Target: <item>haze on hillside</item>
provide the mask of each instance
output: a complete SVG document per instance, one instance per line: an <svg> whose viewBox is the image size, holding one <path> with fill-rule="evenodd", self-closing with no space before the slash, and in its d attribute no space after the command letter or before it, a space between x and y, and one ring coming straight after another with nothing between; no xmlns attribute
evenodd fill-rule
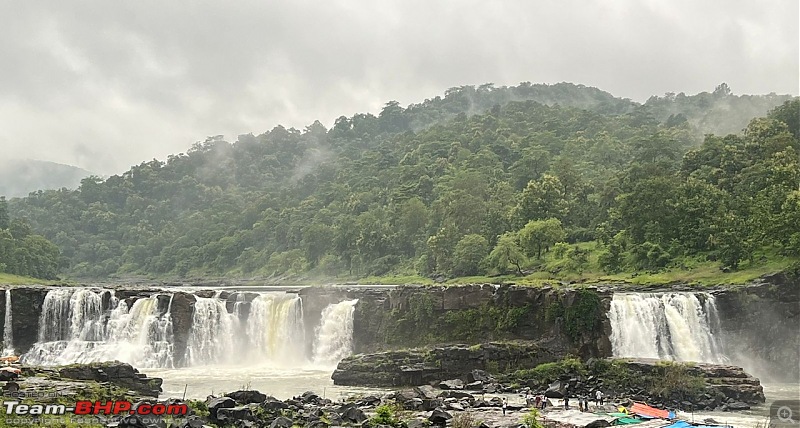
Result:
<svg viewBox="0 0 800 428"><path fill-rule="evenodd" d="M68 188L73 189L78 187L82 179L93 175L88 171L74 166L59 164L52 162L23 159L0 159L0 195L8 197L19 197L26 196L31 192L40 190Z"/></svg>
<svg viewBox="0 0 800 428"><path fill-rule="evenodd" d="M737 94L798 94L798 4L797 0L702 2L625 0L610 2L426 2L422 1L348 2L142 2L117 3L94 0L77 4L44 2L2 3L0 13L7 18L1 52L5 66L0 71L0 149L2 156L45 160L77 166L102 175L120 174L132 165L186 151L194 143L219 134L234 142L239 134L261 134L279 124L302 129L317 120L330 129L337 117L362 112L378 114L390 99L404 107L444 92L447 88L490 83L500 88L526 82L551 84L564 81L591 86L643 104L651 95L710 92L723 81ZM724 108L712 116L725 119ZM747 112L752 117L767 113Z"/></svg>

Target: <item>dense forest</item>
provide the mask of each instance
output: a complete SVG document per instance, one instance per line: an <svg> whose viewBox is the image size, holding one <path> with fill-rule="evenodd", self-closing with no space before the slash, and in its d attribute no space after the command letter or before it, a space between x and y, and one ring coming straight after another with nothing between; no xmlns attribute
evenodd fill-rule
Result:
<svg viewBox="0 0 800 428"><path fill-rule="evenodd" d="M117 176L84 178L77 190L40 191L9 201L10 211L60 248L68 276L103 277L110 275L282 277L297 275L335 278L393 274L460 276L530 272L542 269L545 255L563 260L552 274L596 268L608 273L681 267L688 260L715 260L725 270L735 270L760 250L793 258L800 256L800 100L786 96L735 96L725 84L697 95L667 94L640 104L579 84L536 85L525 83L515 87L465 86L448 90L445 95L404 107L389 101L380 113L339 117L330 130L317 122L301 130L279 126L261 135L241 135L234 144L214 136L167 160L144 162ZM593 258L583 243L592 243Z"/></svg>
<svg viewBox="0 0 800 428"><path fill-rule="evenodd" d="M8 273L16 275L47 279L55 279L58 273L61 260L58 247L40 235L32 233L30 226L23 220L17 219L10 219L8 211L8 205L5 197L0 197L0 273Z"/></svg>

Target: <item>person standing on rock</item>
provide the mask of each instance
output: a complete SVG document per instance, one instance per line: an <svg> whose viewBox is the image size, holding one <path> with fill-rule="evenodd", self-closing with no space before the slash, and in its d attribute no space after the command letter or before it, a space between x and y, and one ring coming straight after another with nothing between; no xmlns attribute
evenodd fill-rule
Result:
<svg viewBox="0 0 800 428"><path fill-rule="evenodd" d="M503 398L502 403L502 408L503 416L507 415L506 414L507 404L507 399L505 398Z"/></svg>
<svg viewBox="0 0 800 428"><path fill-rule="evenodd" d="M541 407L541 403L542 399L541 395L536 395L534 399L535 408L540 409Z"/></svg>
<svg viewBox="0 0 800 428"><path fill-rule="evenodd" d="M596 397L596 404L599 405L603 405L603 392L598 389L596 392L595 399Z"/></svg>
<svg viewBox="0 0 800 428"><path fill-rule="evenodd" d="M565 410L569 410L569 395L567 394L565 395L564 396L564 408Z"/></svg>

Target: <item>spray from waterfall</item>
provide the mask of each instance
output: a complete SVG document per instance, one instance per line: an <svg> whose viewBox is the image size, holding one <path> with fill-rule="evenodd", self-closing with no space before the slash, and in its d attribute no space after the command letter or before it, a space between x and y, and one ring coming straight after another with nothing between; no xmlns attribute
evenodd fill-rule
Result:
<svg viewBox="0 0 800 428"><path fill-rule="evenodd" d="M5 306L4 323L2 356L9 356L14 355L13 336L12 301L11 290L7 289L5 292Z"/></svg>
<svg viewBox="0 0 800 428"><path fill-rule="evenodd" d="M316 330L316 338L313 353L313 360L315 364L326 366L335 366L339 361L352 353L353 343L353 318L357 299L328 305L323 311L320 324Z"/></svg>
<svg viewBox="0 0 800 428"><path fill-rule="evenodd" d="M611 340L614 356L666 359L670 360L721 363L726 361L719 340L719 319L713 294L704 293L676 293L650 294L626 293L613 296L608 316L611 324Z"/></svg>
<svg viewBox="0 0 800 428"><path fill-rule="evenodd" d="M310 362L330 367L352 351L353 315L355 300L331 304L321 313L321 321L313 337L306 337L302 299L298 294L280 292L218 293L209 297L195 296L184 355L176 355L172 307L174 294L161 292L146 297L136 296L119 299L113 291L93 288L58 288L47 291L39 320L38 342L22 357L27 364L52 365L114 360L124 361L141 368L174 368L176 357L190 366L229 365L265 365L275 367L306 367Z"/></svg>

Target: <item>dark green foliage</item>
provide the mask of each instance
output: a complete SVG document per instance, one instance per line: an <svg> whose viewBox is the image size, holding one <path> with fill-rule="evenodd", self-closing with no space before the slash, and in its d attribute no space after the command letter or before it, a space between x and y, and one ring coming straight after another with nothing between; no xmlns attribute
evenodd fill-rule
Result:
<svg viewBox="0 0 800 428"><path fill-rule="evenodd" d="M595 331L603 313L601 300L598 294L590 290L582 289L577 292L573 304L565 307L563 313L565 327L568 334L575 343L579 342L582 335Z"/></svg>
<svg viewBox="0 0 800 428"><path fill-rule="evenodd" d="M57 246L40 235L33 234L29 224L17 218L9 222L6 207L6 202L4 198L0 198L0 226L5 226L0 228L0 272L43 279L57 279L61 255Z"/></svg>
<svg viewBox="0 0 800 428"><path fill-rule="evenodd" d="M330 131L317 122L301 130L279 126L259 135L241 135L233 144L215 135L164 161L146 161L117 176L84 178L77 190L48 190L8 202L12 218L25 218L37 232L61 248L68 274L80 277L145 274L154 276L347 277L393 274L459 275L520 273L540 266L542 254L561 240L573 244L598 237L605 245L622 236L600 261L607 271L662 268L681 255L709 255L734 268L755 248L771 247L789 256L800 252L798 144L792 115L796 100L775 109L767 118L753 120L742 135L698 137L715 126L723 111L742 128L748 120L787 100L783 97L738 97L724 89L694 96L670 95L639 105L578 84L536 85L525 83L515 87L467 86L448 90L445 95L406 107L389 101L379 115L363 114L338 118ZM570 271L581 273L589 262L577 249L567 256ZM518 233L530 223L555 226L546 234ZM8 221L14 240L26 230Z"/></svg>
<svg viewBox="0 0 800 428"><path fill-rule="evenodd" d="M395 408L386 404L376 407L376 414L366 422L369 427L386 426L397 427L397 428L405 426L406 424L398 419Z"/></svg>

